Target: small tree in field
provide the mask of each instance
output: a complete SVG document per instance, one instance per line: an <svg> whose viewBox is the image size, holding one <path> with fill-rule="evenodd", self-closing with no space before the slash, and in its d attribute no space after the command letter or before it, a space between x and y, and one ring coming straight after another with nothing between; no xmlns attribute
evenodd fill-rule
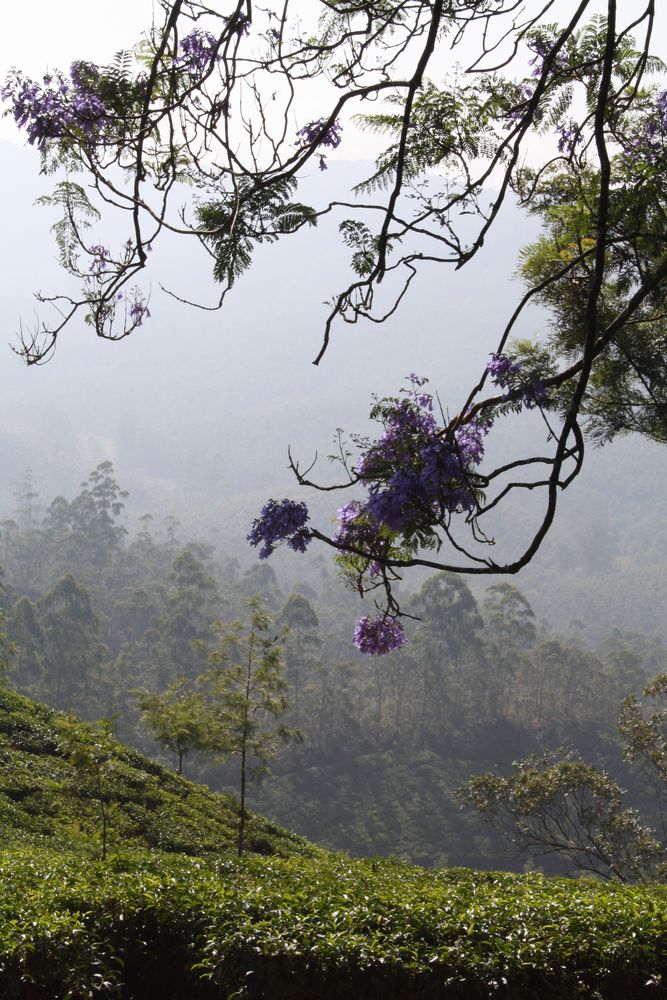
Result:
<svg viewBox="0 0 667 1000"><path fill-rule="evenodd" d="M290 707L285 695L287 686L282 648L288 629L276 631L271 618L265 611L259 597L249 598L250 618L247 624L238 621L228 625L218 624L219 644L208 653L212 668L205 680L208 699L214 708L219 724L220 744L218 748L221 752L235 755L239 761L240 807L238 838L238 855L244 854L246 821L246 793L248 780L258 782L266 774L280 747L290 742L300 742L302 737L299 731L286 726L280 721Z"/></svg>
<svg viewBox="0 0 667 1000"><path fill-rule="evenodd" d="M75 768L75 780L77 789L82 796L95 802L98 812L101 847L101 860L105 861L107 857L110 821L113 801L112 774L116 743L113 737L113 719L102 719L93 724L87 732L73 727L65 741L69 758Z"/></svg>
<svg viewBox="0 0 667 1000"><path fill-rule="evenodd" d="M623 807L623 791L608 774L583 761L571 750L528 757L515 763L511 774L507 777L487 773L473 777L459 793L464 800L475 806L498 831L521 851L538 856L558 855L567 859L577 868L604 878L632 882L643 881L655 875L657 866L664 857L664 849L651 830L644 826L634 810Z"/></svg>
<svg viewBox="0 0 667 1000"><path fill-rule="evenodd" d="M186 679L180 679L172 684L161 694L150 693L143 691L136 692L137 702L145 725L161 747L174 753L177 758L177 774L182 774L183 760L186 754L195 751L206 751L215 746L214 731L216 727L212 710L200 692L193 690Z"/></svg>

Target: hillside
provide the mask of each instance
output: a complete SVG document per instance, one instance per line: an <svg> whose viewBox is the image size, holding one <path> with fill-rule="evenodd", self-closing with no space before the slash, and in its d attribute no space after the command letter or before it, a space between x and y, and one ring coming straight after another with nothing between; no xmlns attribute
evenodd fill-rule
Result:
<svg viewBox="0 0 667 1000"><path fill-rule="evenodd" d="M0 692L0 833L0 971L3 1000L84 1000L93 996L113 1000L226 1000L231 997L264 1000L427 1000L431 998L535 997L551 1000L579 997L664 997L667 965L663 946L667 915L664 886L635 887L453 869L428 871L392 860L355 860L323 851L255 816L251 822L250 853L240 860L233 853L236 808L233 800L174 775L95 729L2 688ZM100 859L100 801L107 807L109 848L106 860Z"/></svg>
<svg viewBox="0 0 667 1000"><path fill-rule="evenodd" d="M0 685L0 835L4 844L59 845L90 855L100 854L102 822L99 805L105 805L109 849L150 849L194 855L228 852L234 850L239 809L233 797L210 792L207 787L185 779L69 715L46 708ZM273 855L312 854L316 851L309 843L254 815L250 821L247 845L250 852Z"/></svg>

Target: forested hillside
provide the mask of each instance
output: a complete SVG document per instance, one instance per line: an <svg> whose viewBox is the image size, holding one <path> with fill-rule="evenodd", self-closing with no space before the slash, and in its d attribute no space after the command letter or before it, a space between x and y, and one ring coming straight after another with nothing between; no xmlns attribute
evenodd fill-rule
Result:
<svg viewBox="0 0 667 1000"><path fill-rule="evenodd" d="M361 657L349 641L349 615L354 598L334 588L334 567L319 558L300 581L284 584L265 562L243 571L236 561L203 542L189 542L176 522L146 515L131 529L124 515L125 494L109 462L95 468L74 498L57 497L44 506L29 475L19 485L13 517L5 519L0 540L3 570L1 598L9 641L15 644L8 680L19 691L90 720L105 719L118 737L218 789L238 791L238 758L221 746L216 750L192 737L179 748L141 712L141 698L157 697L183 713L200 704L220 639L220 624L249 619L248 600L258 594L273 618L275 635L288 628L281 642L287 710L284 725L303 734L303 742L285 746L270 766L272 774L248 789L252 802L270 816L321 844L362 855L389 854L423 863L521 868L525 862L489 832L476 814L462 810L454 792L474 773L498 767L502 772L517 757L562 745L576 746L591 762L604 765L625 783L633 782L620 752L615 725L621 700L664 669L667 657L659 636L612 632L592 647L586 640L585 622L564 634L555 633L537 619L526 596L515 585L496 582L475 596L462 577L434 576L401 599L413 616L410 646L388 658Z"/></svg>

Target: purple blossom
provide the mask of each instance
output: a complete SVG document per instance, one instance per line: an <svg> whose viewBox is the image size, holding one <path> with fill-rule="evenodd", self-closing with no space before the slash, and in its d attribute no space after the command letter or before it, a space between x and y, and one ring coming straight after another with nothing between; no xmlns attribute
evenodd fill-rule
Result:
<svg viewBox="0 0 667 1000"><path fill-rule="evenodd" d="M445 437L434 416L432 395L419 391L426 381L410 375L411 389L405 390L407 397L379 410L385 426L382 436L368 448L357 464L356 471L360 479L368 483L368 497L364 510L377 529L383 525L393 532L408 532L430 529L444 514L473 510L476 502L475 492L471 482L471 473L483 457L483 439L490 426L488 422L472 421L458 428L452 437ZM344 541L348 533L341 531Z"/></svg>
<svg viewBox="0 0 667 1000"><path fill-rule="evenodd" d="M82 130L87 137L97 136L107 127L111 120L108 110L94 88L100 77L99 68L92 63L76 62L71 65L69 82L62 73L44 75L41 85L24 76L20 71L12 70L7 77L0 93L3 100L10 101L12 106L11 112L18 127L26 130L30 144L36 144L41 150L49 139L57 139L75 130Z"/></svg>
<svg viewBox="0 0 667 1000"><path fill-rule="evenodd" d="M490 420L475 418L462 425L455 431L455 438L459 454L465 457L466 464L477 466L481 463L484 453L484 438L491 428L492 424Z"/></svg>
<svg viewBox="0 0 667 1000"><path fill-rule="evenodd" d="M358 622L354 632L353 643L362 654L382 656L401 648L406 642L405 632L402 623L394 617L385 614L380 618L370 619L366 616L361 618Z"/></svg>
<svg viewBox="0 0 667 1000"><path fill-rule="evenodd" d="M551 52L551 43L548 43L543 39L535 37L528 42L528 48L536 54L530 61L530 65L534 67L531 72L531 76L536 77L540 77L544 70L544 65ZM567 57L560 51L552 62L549 70L550 74L554 75L559 72L563 72L567 70L569 65Z"/></svg>
<svg viewBox="0 0 667 1000"><path fill-rule="evenodd" d="M140 300L137 300L131 304L128 311L130 319L133 325L137 327L141 326L145 318L150 318L151 315L146 303Z"/></svg>
<svg viewBox="0 0 667 1000"><path fill-rule="evenodd" d="M521 119L526 109L526 106L534 94L534 86L530 83L526 82L521 85L518 103L507 112L507 117L510 122L515 122Z"/></svg>
<svg viewBox="0 0 667 1000"><path fill-rule="evenodd" d="M580 130L576 122L571 120L568 122L563 122L558 125L556 129L559 136L558 147L559 152L564 153L571 154Z"/></svg>
<svg viewBox="0 0 667 1000"><path fill-rule="evenodd" d="M622 157L627 166L633 169L641 162L652 167L663 167L666 153L665 146L665 141L667 137L667 91L663 91L656 95L654 108L637 123L635 133L628 136L625 141Z"/></svg>
<svg viewBox="0 0 667 1000"><path fill-rule="evenodd" d="M337 519L338 529L333 539L342 547L349 546L365 550L378 546L378 538L377 527L370 521L366 505L356 499L342 506L337 513Z"/></svg>
<svg viewBox="0 0 667 1000"><path fill-rule="evenodd" d="M503 396L503 400L512 399L523 404L528 410L547 404L549 397L542 378L530 383L520 377L524 368L519 361L509 356L501 354L493 354L487 369L496 385L507 390Z"/></svg>
<svg viewBox="0 0 667 1000"><path fill-rule="evenodd" d="M543 380L540 379L530 385L524 386L522 394L522 400L527 409L532 409L542 406L549 402L549 396Z"/></svg>
<svg viewBox="0 0 667 1000"><path fill-rule="evenodd" d="M255 546L264 543L259 555L260 559L268 558L280 542L285 541L293 551L304 552L312 537L305 527L309 514L305 503L285 499L281 501L270 499L260 512L260 517L254 521L247 538L251 545Z"/></svg>
<svg viewBox="0 0 667 1000"><path fill-rule="evenodd" d="M92 257L91 268L91 272L98 277L105 271L110 260L108 250L103 246L99 245L90 247L89 253Z"/></svg>
<svg viewBox="0 0 667 1000"><path fill-rule="evenodd" d="M508 356L501 353L491 355L491 360L487 366L487 369L493 382L501 388L508 388L513 382L512 375L518 375L521 371L521 366L519 362Z"/></svg>
<svg viewBox="0 0 667 1000"><path fill-rule="evenodd" d="M339 528L337 535L337 540L342 540L345 535L350 533L358 519L363 509L361 502L357 500L353 500L348 502L338 509L337 514L337 521Z"/></svg>
<svg viewBox="0 0 667 1000"><path fill-rule="evenodd" d="M301 138L304 145L321 146L336 149L340 144L342 140L342 126L336 121L329 125L327 123L327 119L324 118L308 123L297 132L297 136Z"/></svg>
<svg viewBox="0 0 667 1000"><path fill-rule="evenodd" d="M220 58L216 51L220 40L210 32L199 29L195 29L180 42L179 49L180 54L176 62L192 74L200 75L209 70L214 61Z"/></svg>

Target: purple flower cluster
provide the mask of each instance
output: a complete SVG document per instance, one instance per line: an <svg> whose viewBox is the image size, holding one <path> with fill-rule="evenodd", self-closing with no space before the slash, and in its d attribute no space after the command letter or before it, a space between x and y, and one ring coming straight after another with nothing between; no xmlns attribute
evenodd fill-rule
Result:
<svg viewBox="0 0 667 1000"><path fill-rule="evenodd" d="M419 391L425 381L411 377L412 387L408 395L383 409L384 434L369 447L357 465L356 472L360 479L368 484L368 499L361 509L364 525L369 519L377 531L382 525L394 532L410 533L429 528L445 514L472 510L475 505L475 494L471 484L471 473L483 458L483 439L489 424L472 421L456 430L452 437L445 437L434 416L432 396Z"/></svg>
<svg viewBox="0 0 667 1000"><path fill-rule="evenodd" d="M653 168L657 167L663 168L667 152L666 148L667 138L667 91L663 91L656 96L652 110L637 123L635 130L625 141L624 148L622 156L627 166L634 170L638 164L642 162Z"/></svg>
<svg viewBox="0 0 667 1000"><path fill-rule="evenodd" d="M523 387L522 394L522 401L527 410L541 407L549 402L549 396L543 380L540 379L530 385Z"/></svg>
<svg viewBox="0 0 667 1000"><path fill-rule="evenodd" d="M452 513L473 511L477 503L476 468L481 462L490 421L471 420L446 434L434 416L433 397L423 389L427 380L411 374L399 398L377 399L370 416L382 423L383 432L375 442L363 442L363 451L355 469L359 481L367 486L367 498L348 501L337 512L338 530L333 540L341 551L339 559L344 572L363 593L365 574L372 580L381 575L387 559L401 551L407 551L429 542L439 544L437 529ZM305 527L309 515L305 503L269 500L247 536L253 546L261 545L260 558L268 558L278 543L285 541L294 551L304 551L313 534ZM362 618L355 629L354 644L364 654L384 655L405 645L404 628L396 615L387 611L376 619ZM502 363L497 370L504 371L508 365Z"/></svg>
<svg viewBox="0 0 667 1000"><path fill-rule="evenodd" d="M491 360L487 366L492 381L501 388L508 388L514 381L512 376L517 375L521 372L521 366L519 362L504 354L491 354Z"/></svg>
<svg viewBox="0 0 667 1000"><path fill-rule="evenodd" d="M389 401L387 407L381 404L384 434L368 447L355 468L360 480L368 485L367 501L353 500L338 509L336 542L343 548L350 547L369 553L368 570L371 576L377 576L391 544L389 533L409 536L420 531L432 531L435 524L447 514L472 510L477 502L471 480L473 469L483 460L484 438L490 424L480 421L471 421L457 429L452 439L445 439L432 413L433 403L431 396L420 391L426 380L411 376L412 389L407 390L407 398Z"/></svg>
<svg viewBox="0 0 667 1000"><path fill-rule="evenodd" d="M506 390L502 400L512 399L521 403L529 410L549 403L548 393L542 378L529 384L522 380L522 366L520 362L505 354L492 354L487 368L493 382L501 388Z"/></svg>
<svg viewBox="0 0 667 1000"><path fill-rule="evenodd" d="M325 119L319 119L306 125L297 132L297 136L301 138L304 145L321 146L335 149L340 145L342 138L342 127L337 121L327 127ZM321 172L327 169L327 160L325 155L319 153L319 168Z"/></svg>
<svg viewBox="0 0 667 1000"><path fill-rule="evenodd" d="M91 268L91 272L98 277L105 272L110 259L108 251L104 246L99 245L90 247L89 253L92 257Z"/></svg>
<svg viewBox="0 0 667 1000"><path fill-rule="evenodd" d="M300 129L297 134L302 140L304 144L327 147L335 150L340 144L342 140L342 126L336 121L327 127L327 119L322 118L318 120L310 122Z"/></svg>
<svg viewBox="0 0 667 1000"><path fill-rule="evenodd" d="M363 547L367 544L372 544L376 536L376 530L368 523L368 519L364 517L364 508L361 502L357 500L352 500L340 507L337 512L337 519L338 529L334 539L342 546L351 545Z"/></svg>
<svg viewBox="0 0 667 1000"><path fill-rule="evenodd" d="M526 106L534 94L535 87L533 83L526 82L521 85L519 92L517 103L507 112L506 116L509 122L512 123L519 121L523 116L526 110Z"/></svg>
<svg viewBox="0 0 667 1000"><path fill-rule="evenodd" d="M551 51L551 45L541 38L534 37L528 43L528 48L535 53L534 57L530 60L530 64L533 68L530 74L534 77L540 77L544 70L544 64ZM553 75L557 73L567 71L569 64L567 57L560 51L550 66L550 73Z"/></svg>
<svg viewBox="0 0 667 1000"><path fill-rule="evenodd" d="M181 41L179 47L179 56L176 63L194 75L201 75L209 70L211 66L219 57L216 51L220 40L210 32L199 29L195 29Z"/></svg>
<svg viewBox="0 0 667 1000"><path fill-rule="evenodd" d="M99 68L93 64L77 62L71 65L69 81L60 73L44 76L41 84L30 79L17 70L12 70L6 79L0 93L3 100L10 101L12 105L11 112L18 127L26 130L29 142L43 148L49 139L59 138L75 130L82 131L87 138L98 137L111 120L108 109L95 91L94 86L100 75Z"/></svg>
<svg viewBox="0 0 667 1000"><path fill-rule="evenodd" d="M361 618L358 622L354 632L353 643L362 654L382 656L401 648L406 642L405 632L402 624L397 618L384 614L381 618L370 619L366 616Z"/></svg>
<svg viewBox="0 0 667 1000"><path fill-rule="evenodd" d="M280 542L285 541L293 551L304 552L312 537L305 526L310 517L305 503L285 499L281 501L270 499L260 512L260 517L255 520L246 539L254 546L263 545L259 553L260 560L268 558Z"/></svg>
<svg viewBox="0 0 667 1000"><path fill-rule="evenodd" d="M138 327L142 325L144 319L150 318L150 312L146 303L141 300L135 300L129 307L128 314L133 326Z"/></svg>

